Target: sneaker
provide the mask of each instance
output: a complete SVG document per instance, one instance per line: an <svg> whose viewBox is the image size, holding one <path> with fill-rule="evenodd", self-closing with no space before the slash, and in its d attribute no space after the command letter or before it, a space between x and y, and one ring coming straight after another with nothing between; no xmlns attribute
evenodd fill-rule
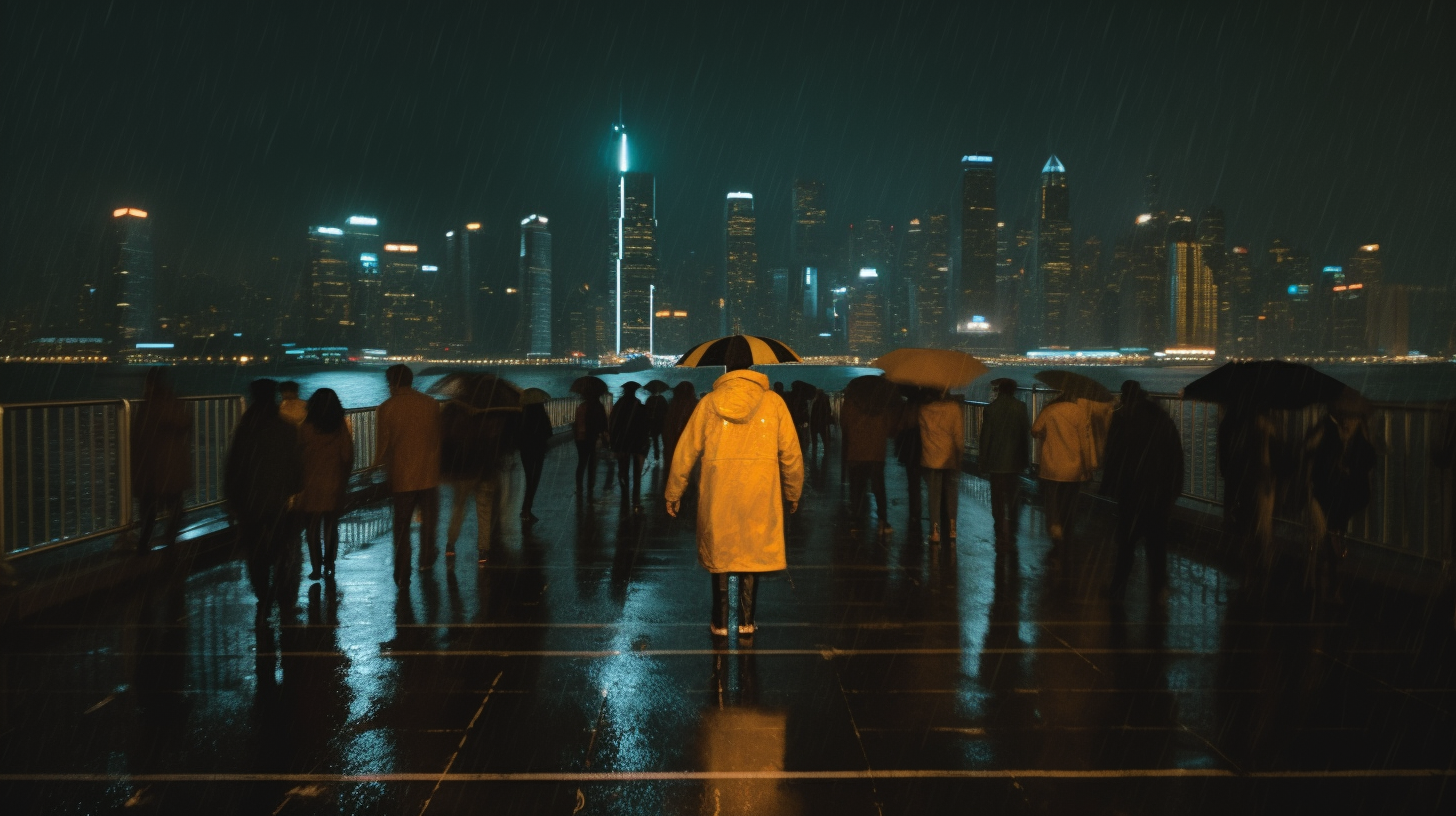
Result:
<svg viewBox="0 0 1456 816"><path fill-rule="evenodd" d="M738 628L738 635L741 637L747 637L752 636L756 630L756 625L748 624L750 625L740 625Z"/></svg>
<svg viewBox="0 0 1456 816"><path fill-rule="evenodd" d="M710 624L710 632L713 636L720 637L726 637L728 633L727 627L717 627Z"/></svg>

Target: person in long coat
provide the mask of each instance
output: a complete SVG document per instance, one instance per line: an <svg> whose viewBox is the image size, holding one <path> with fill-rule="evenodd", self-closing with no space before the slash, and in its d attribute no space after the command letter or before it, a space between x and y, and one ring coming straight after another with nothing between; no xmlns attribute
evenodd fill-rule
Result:
<svg viewBox="0 0 1456 816"><path fill-rule="evenodd" d="M984 410L979 435L979 468L989 479L994 533L997 547L1006 539L1014 538L1018 521L1018 505L1020 481L1030 462L1030 430L1026 404L1016 398L1017 384L1014 380L1002 378L994 381L997 396Z"/></svg>
<svg viewBox="0 0 1456 816"><path fill-rule="evenodd" d="M1254 405L1236 403L1226 407L1217 432L1217 449L1219 469L1224 479L1224 532L1233 550L1242 559L1246 578L1255 578L1260 568L1266 567L1273 554L1273 517L1277 486L1275 463L1281 446L1280 435L1267 409Z"/></svg>
<svg viewBox="0 0 1456 816"><path fill-rule="evenodd" d="M296 427L279 416L276 381L263 378L250 384L250 405L238 422L225 463L223 490L229 514L238 521L240 537L247 551L248 575L257 599L257 624L265 625L276 599L285 615L295 607L288 599L290 591L296 592L299 569L296 562L297 531L288 524L288 506L292 497L303 489L303 468Z"/></svg>
<svg viewBox="0 0 1456 816"><path fill-rule="evenodd" d="M695 388L691 382L683 380L673 387L673 397L668 406L663 425L664 461L670 468L678 442L698 403Z"/></svg>
<svg viewBox="0 0 1456 816"><path fill-rule="evenodd" d="M349 478L354 463L354 445L344 410L336 393L332 389L322 388L315 391L307 401L305 418L298 430L304 473L303 489L293 508L305 517L305 532L311 564L310 580L334 576L339 540L339 524L344 510Z"/></svg>
<svg viewBox="0 0 1456 816"><path fill-rule="evenodd" d="M878 531L881 535L894 532L889 520L884 473L888 439L895 433L899 411L890 406L863 405L847 397L841 404L840 424L843 436L844 463L849 475L851 513L857 525L859 515L864 506L866 488L874 495L879 517Z"/></svg>
<svg viewBox="0 0 1456 816"><path fill-rule="evenodd" d="M650 441L652 455L660 462L662 454L661 446L668 401L661 393L652 393L644 402L648 437Z"/></svg>
<svg viewBox="0 0 1456 816"><path fill-rule="evenodd" d="M1043 408L1031 428L1031 435L1041 441L1038 475L1049 536L1053 546L1053 557L1060 557L1062 545L1070 537L1078 498L1083 485L1091 478L1096 466L1095 442L1089 414L1080 404L1064 395L1057 398Z"/></svg>
<svg viewBox="0 0 1456 816"><path fill-rule="evenodd" d="M817 389L808 407L810 435L810 452L812 457L817 446L821 441L826 452L829 443L830 429L835 423L833 411L829 398L822 389Z"/></svg>
<svg viewBox="0 0 1456 816"><path fill-rule="evenodd" d="M1149 589L1154 600L1163 601L1167 586L1166 541L1169 516L1184 484L1184 457L1179 432L1171 417L1144 392L1137 381L1129 380L1122 384L1120 405L1113 411L1108 433L1104 461L1104 471L1100 492L1118 502L1118 519L1114 538L1117 554L1109 596L1116 602L1123 598L1131 571L1137 542L1142 541L1146 552Z"/></svg>
<svg viewBox="0 0 1456 816"><path fill-rule="evenodd" d="M441 411L441 475L452 485L452 505L447 527L447 558L453 555L470 503L474 503L477 531L476 549L478 562L486 563L498 516L497 510L502 496L502 473L514 452L521 422L521 411L517 409L491 409L457 398L446 402ZM488 374L475 385L474 399L504 386Z"/></svg>
<svg viewBox="0 0 1456 816"><path fill-rule="evenodd" d="M191 481L191 456L190 441L192 422L186 405L175 395L167 382L164 367L149 369L145 380L143 400L134 417L131 432L132 470L133 490L140 502L140 526L137 549L141 554L151 551L151 537L159 512L166 511L168 518L163 544L170 547L180 533L183 518L183 494Z"/></svg>
<svg viewBox="0 0 1456 816"><path fill-rule="evenodd" d="M699 561L712 575L711 634L727 635L730 575L738 575L741 616L738 633L745 638L755 633L756 574L787 568L783 527L785 501L795 513L803 486L803 461L794 423L783 400L770 394L769 380L764 374L749 370L752 360L746 341L730 345L725 361L726 373L715 381L713 390L700 401L676 447L665 493L667 513L676 517L694 465L702 460L697 516L697 536Z"/></svg>
<svg viewBox="0 0 1456 816"><path fill-rule="evenodd" d="M435 563L439 502L438 490L441 480L441 432L440 407L436 400L412 388L413 372L402 363L387 368L385 374L391 396L376 410L376 447L371 467L383 468L387 474L393 512L394 579L397 586L408 586L411 559L410 531L414 514L418 508L421 518L420 533L419 568L424 571Z"/></svg>
<svg viewBox="0 0 1456 816"><path fill-rule="evenodd" d="M1305 449L1306 471L1310 494L1309 507L1317 557L1323 567L1324 578L1337 598L1339 594L1335 583L1339 564L1346 552L1344 536L1353 517L1369 505L1371 498L1370 477L1376 463L1376 452L1365 426L1366 404L1352 390L1334 402L1328 413L1307 433Z"/></svg>
<svg viewBox="0 0 1456 816"><path fill-rule="evenodd" d="M614 404L610 415L609 434L611 448L618 465L618 482L623 491L623 502L628 501L627 490L631 490L630 499L634 509L640 508L640 489L641 477L649 444L649 433L648 418L645 407L635 394L641 386L635 382L627 382L622 387L622 394Z"/></svg>
<svg viewBox="0 0 1456 816"><path fill-rule="evenodd" d="M929 508L931 520L930 543L938 543L942 540L941 531L946 530L950 539L956 539L961 462L964 445L964 427L960 401L942 392L937 399L922 406L918 418L921 440L921 465L928 478ZM942 527L943 515L946 526Z"/></svg>
<svg viewBox="0 0 1456 816"><path fill-rule="evenodd" d="M531 403L523 406L515 443L520 455L525 481L525 489L520 516L523 521L533 522L538 520L532 510L544 469L544 463L552 433L551 421L543 403Z"/></svg>

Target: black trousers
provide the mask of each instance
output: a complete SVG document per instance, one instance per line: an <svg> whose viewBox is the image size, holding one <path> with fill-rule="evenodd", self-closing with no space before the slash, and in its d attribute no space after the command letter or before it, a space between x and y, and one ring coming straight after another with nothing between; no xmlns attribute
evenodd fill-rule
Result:
<svg viewBox="0 0 1456 816"><path fill-rule="evenodd" d="M755 619L756 589L756 573L712 573L712 600L711 621L713 628L726 628L728 624L730 599L730 575L738 578L741 626L753 626Z"/></svg>
<svg viewBox="0 0 1456 816"><path fill-rule="evenodd" d="M646 453L617 453L618 472L617 476L619 484L624 492L631 489L631 498L635 503L640 495L641 478L645 463Z"/></svg>
<svg viewBox="0 0 1456 816"><path fill-rule="evenodd" d="M1117 553L1112 584L1113 592L1120 593L1125 588L1132 569L1136 545L1139 540L1143 542L1148 561L1147 568L1150 588L1156 591L1167 585L1166 542L1171 505L1158 507L1139 507L1133 504L1120 505L1118 521L1114 537L1117 548Z"/></svg>
<svg viewBox="0 0 1456 816"><path fill-rule="evenodd" d="M142 550L150 550L150 541L159 511L165 511L168 515L166 530L164 534L164 544L170 546L179 535L183 519L183 498L181 493L158 494L154 493L143 495L140 499L140 527L137 547Z"/></svg>
<svg viewBox="0 0 1456 816"><path fill-rule="evenodd" d="M522 450L520 454L525 480L525 489L522 508L522 513L526 514L531 512L536 494L543 474L546 451L543 449L539 451L530 451Z"/></svg>
<svg viewBox="0 0 1456 816"><path fill-rule="evenodd" d="M280 509L276 515L248 520L239 520L239 530L247 555L247 568L249 579L258 602L260 612L268 610L276 600L286 609L297 593L300 580L297 541L297 528L290 522L286 513Z"/></svg>
<svg viewBox="0 0 1456 816"><path fill-rule="evenodd" d="M576 472L576 484L579 492L582 484L583 476L586 475L588 492L594 489L596 477L597 451L595 438L588 440L575 440L578 457Z"/></svg>
<svg viewBox="0 0 1456 816"><path fill-rule="evenodd" d="M439 507L439 488L430 488L425 490L398 492L392 495L393 515L394 574L397 584L408 580L411 562L411 542L410 531L415 510L419 509L421 516L419 566L423 569L434 564L437 556L436 548Z"/></svg>
<svg viewBox="0 0 1456 816"><path fill-rule="evenodd" d="M888 517L888 510L884 469L886 464L882 461L852 461L848 462L851 510L857 515L864 506L866 488L868 487L875 497L877 510L882 519Z"/></svg>
<svg viewBox="0 0 1456 816"><path fill-rule="evenodd" d="M1014 535L1017 529L1018 521L1017 509L1020 487L1020 473L990 473L989 478L994 532L998 535Z"/></svg>
<svg viewBox="0 0 1456 816"><path fill-rule="evenodd" d="M336 560L339 541L339 526L343 511L329 511L308 513L305 529L305 536L307 540L311 569L316 572L325 567L333 568Z"/></svg>

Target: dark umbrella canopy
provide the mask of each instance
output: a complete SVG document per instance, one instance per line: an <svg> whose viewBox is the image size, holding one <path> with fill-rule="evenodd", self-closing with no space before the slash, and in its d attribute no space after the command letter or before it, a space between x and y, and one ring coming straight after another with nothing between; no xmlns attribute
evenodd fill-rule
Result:
<svg viewBox="0 0 1456 816"><path fill-rule="evenodd" d="M1045 370L1036 373L1035 378L1044 384L1061 392L1063 396L1073 399L1086 399L1098 402L1113 402L1113 396L1108 388L1086 376L1074 372L1062 370Z"/></svg>
<svg viewBox="0 0 1456 816"><path fill-rule="evenodd" d="M872 416L877 416L901 401L899 387L882 376L869 375L855 378L848 383L844 390L844 399L853 403L858 409Z"/></svg>
<svg viewBox="0 0 1456 816"><path fill-rule="evenodd" d="M458 372L447 375L430 388L431 392L448 396L478 410L491 409L519 409L522 404L522 390L510 381L492 374L472 372Z"/></svg>
<svg viewBox="0 0 1456 816"><path fill-rule="evenodd" d="M1276 360L1229 362L1185 387L1183 393L1185 398L1233 406L1276 409L1296 409L1317 403L1336 401L1348 388L1343 382L1306 365Z"/></svg>
<svg viewBox="0 0 1456 816"><path fill-rule="evenodd" d="M663 380L655 379L650 381L643 387L651 394L658 394L670 390L671 386Z"/></svg>
<svg viewBox="0 0 1456 816"><path fill-rule="evenodd" d="M573 382L569 389L570 391L588 399L601 396L609 392L606 382L597 377L588 375L579 378Z"/></svg>
<svg viewBox="0 0 1456 816"><path fill-rule="evenodd" d="M700 367L723 366L730 346L736 343L746 343L752 356L753 365L766 365L784 363L803 362L798 354L782 342L771 338L743 335L732 335L703 343L696 346L681 357L675 365L682 367Z"/></svg>

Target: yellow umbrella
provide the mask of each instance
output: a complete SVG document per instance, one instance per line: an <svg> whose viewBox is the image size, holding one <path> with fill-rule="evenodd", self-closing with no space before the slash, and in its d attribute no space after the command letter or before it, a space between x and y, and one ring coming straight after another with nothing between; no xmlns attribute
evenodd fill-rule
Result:
<svg viewBox="0 0 1456 816"><path fill-rule="evenodd" d="M681 357L675 365L681 367L706 367L723 365L729 346L737 344L746 344L751 354L754 365L763 365L802 362L798 354L781 341L771 338L742 335L732 335L703 343L696 346Z"/></svg>
<svg viewBox="0 0 1456 816"><path fill-rule="evenodd" d="M886 379L899 384L930 388L944 391L965 386L990 370L981 360L963 352L945 349L903 348L891 352L873 361L870 366L884 371Z"/></svg>

